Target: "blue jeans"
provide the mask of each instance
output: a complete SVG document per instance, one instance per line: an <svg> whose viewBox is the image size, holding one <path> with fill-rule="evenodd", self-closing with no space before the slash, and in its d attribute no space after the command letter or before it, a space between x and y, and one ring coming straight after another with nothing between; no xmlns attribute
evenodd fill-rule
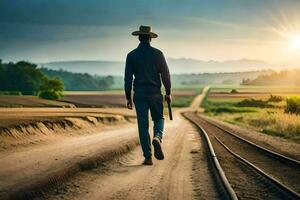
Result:
<svg viewBox="0 0 300 200"><path fill-rule="evenodd" d="M137 115L138 127L140 142L143 152L144 157L147 158L151 158L152 155L151 150L151 143L149 131L149 110L150 110L153 123L154 123L153 129L154 137L158 137L158 138L162 139L163 135L164 124L163 111L163 99L161 94L154 95L145 97L141 97L135 96L134 98L134 102L136 110Z"/></svg>

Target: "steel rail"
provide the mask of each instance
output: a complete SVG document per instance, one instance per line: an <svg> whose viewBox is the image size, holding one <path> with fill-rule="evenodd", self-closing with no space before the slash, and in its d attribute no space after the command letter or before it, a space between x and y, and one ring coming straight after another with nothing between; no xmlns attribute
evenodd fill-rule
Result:
<svg viewBox="0 0 300 200"><path fill-rule="evenodd" d="M282 183L278 180L274 178L270 175L265 172L258 167L253 164L244 158L234 152L228 147L218 138L215 136L214 136L219 143L230 153L235 157L241 161L245 164L250 168L258 173L264 177L270 182L277 187L281 189L280 190L285 192L286 194L292 198L296 199L300 199L300 194L295 191L291 189L287 186Z"/></svg>
<svg viewBox="0 0 300 200"><path fill-rule="evenodd" d="M193 119L188 116L187 113L183 113L183 116L190 121L199 128L202 133L203 134L207 144L212 162L215 170L216 170L218 176L221 181L222 185L225 190L227 198L233 200L238 200L238 198L235 192L229 182L219 162L212 145L210 140L205 130Z"/></svg>

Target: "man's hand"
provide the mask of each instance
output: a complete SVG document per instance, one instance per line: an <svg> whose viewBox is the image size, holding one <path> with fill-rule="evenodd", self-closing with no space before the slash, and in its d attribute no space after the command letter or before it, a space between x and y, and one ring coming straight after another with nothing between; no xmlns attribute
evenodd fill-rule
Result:
<svg viewBox="0 0 300 200"><path fill-rule="evenodd" d="M165 95L165 101L170 104L172 101L171 95Z"/></svg>
<svg viewBox="0 0 300 200"><path fill-rule="evenodd" d="M127 101L127 108L131 110L133 109L133 106L132 101L133 100L129 99Z"/></svg>

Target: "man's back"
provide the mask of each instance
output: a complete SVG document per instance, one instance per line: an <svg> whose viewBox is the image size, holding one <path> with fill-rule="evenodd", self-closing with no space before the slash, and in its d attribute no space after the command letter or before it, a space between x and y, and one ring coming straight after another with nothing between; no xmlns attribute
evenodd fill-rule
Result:
<svg viewBox="0 0 300 200"><path fill-rule="evenodd" d="M149 43L145 42L141 42L137 48L132 51L128 54L126 62L125 77L125 87L127 98L131 90L132 80L134 75L134 84L133 82L134 87L135 95L139 96L147 94L151 94L160 93L161 81L162 81L166 89L166 94L170 93L170 87L171 87L168 67L164 57L161 51L155 48L151 47Z"/></svg>

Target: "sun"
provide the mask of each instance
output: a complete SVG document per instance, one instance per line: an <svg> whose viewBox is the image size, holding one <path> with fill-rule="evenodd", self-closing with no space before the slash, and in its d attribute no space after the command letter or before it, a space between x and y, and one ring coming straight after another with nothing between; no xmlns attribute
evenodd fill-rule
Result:
<svg viewBox="0 0 300 200"><path fill-rule="evenodd" d="M291 43L292 41L292 46L295 48L300 49L300 35L295 36L293 37Z"/></svg>

